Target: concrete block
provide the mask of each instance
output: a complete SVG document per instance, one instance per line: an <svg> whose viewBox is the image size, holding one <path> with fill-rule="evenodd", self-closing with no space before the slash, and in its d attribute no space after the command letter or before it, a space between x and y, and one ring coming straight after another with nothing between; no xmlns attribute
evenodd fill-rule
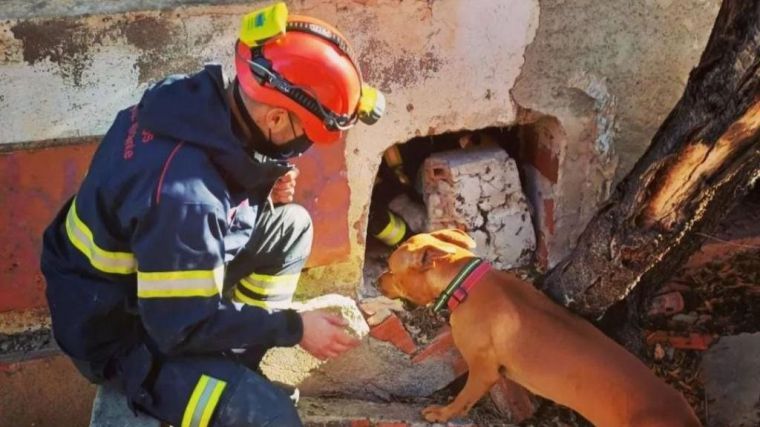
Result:
<svg viewBox="0 0 760 427"><path fill-rule="evenodd" d="M705 382L705 392L708 408L707 427L725 427L756 426L760 425L760 354L760 333L723 337L705 353L702 363L702 370Z"/></svg>
<svg viewBox="0 0 760 427"><path fill-rule="evenodd" d="M425 162L423 188L427 209L430 230L453 227L467 230L478 243L476 253L492 262L495 267L503 269L525 265L530 262L536 243L530 208L522 190L517 164L504 150L495 145L470 149L450 151L431 155Z"/></svg>
<svg viewBox="0 0 760 427"><path fill-rule="evenodd" d="M454 375L453 379L467 372L467 365L463 358L455 346L451 332L450 327L445 327L424 349L414 356L412 362L419 365L437 362L442 363L452 368Z"/></svg>
<svg viewBox="0 0 760 427"><path fill-rule="evenodd" d="M307 371L303 370L304 362L309 363L300 353L283 349L270 352L279 369L266 372L269 378L298 386L303 396L340 396L371 400L386 400L395 397L426 397L445 387L466 371L466 365L453 344L448 328L424 348L417 350L415 354L406 354L404 344L381 341L370 336L364 339L361 345L338 358L317 364Z"/></svg>
<svg viewBox="0 0 760 427"><path fill-rule="evenodd" d="M353 399L327 398L303 398L299 404L298 411L306 427L327 426L368 427L453 427L476 426L471 419L454 419L445 424L437 423L433 424L426 422L421 416L421 411L427 405L404 403L388 403L368 401ZM497 426L507 427L511 424L498 423Z"/></svg>
<svg viewBox="0 0 760 427"><path fill-rule="evenodd" d="M161 427L161 422L153 418L141 413L135 414L128 406L125 396L117 389L113 386L107 385L100 385L98 389L93 405L92 415L89 427Z"/></svg>

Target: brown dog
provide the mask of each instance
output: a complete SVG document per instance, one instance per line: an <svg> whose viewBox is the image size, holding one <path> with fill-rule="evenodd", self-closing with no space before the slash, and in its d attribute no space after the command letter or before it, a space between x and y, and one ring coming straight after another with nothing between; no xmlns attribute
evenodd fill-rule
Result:
<svg viewBox="0 0 760 427"><path fill-rule="evenodd" d="M488 269L485 263L478 268L478 279L467 284L475 283L461 303L451 314L450 320L454 342L469 366L469 374L465 387L448 406L430 406L423 411L424 418L432 422L444 422L453 417L466 415L472 406L498 381L501 373L532 392L574 409L595 425L615 427L636 426L699 426L700 422L682 395L659 379L641 362L586 321L554 303L530 284L509 273ZM391 298L403 298L417 305L426 305L436 300L449 286L462 269L477 262L471 250L476 244L469 236L458 230L444 230L413 236L392 253L389 259L389 271L379 278L382 293Z"/></svg>

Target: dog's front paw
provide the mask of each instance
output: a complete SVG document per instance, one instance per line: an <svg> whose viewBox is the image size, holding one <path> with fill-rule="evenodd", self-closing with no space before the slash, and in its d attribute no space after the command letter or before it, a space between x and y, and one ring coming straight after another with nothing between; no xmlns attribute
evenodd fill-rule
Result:
<svg viewBox="0 0 760 427"><path fill-rule="evenodd" d="M447 407L443 407L438 405L431 405L422 410L422 414L426 421L431 422L444 422L448 421L451 416L447 411Z"/></svg>

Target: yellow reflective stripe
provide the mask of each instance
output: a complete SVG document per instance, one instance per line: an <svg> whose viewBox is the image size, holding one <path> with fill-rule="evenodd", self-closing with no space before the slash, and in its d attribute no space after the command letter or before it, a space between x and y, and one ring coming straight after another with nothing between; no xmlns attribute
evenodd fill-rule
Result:
<svg viewBox="0 0 760 427"><path fill-rule="evenodd" d="M108 273L121 274L131 274L135 272L136 268L136 262L133 253L109 251L101 248L95 243L92 232L88 226L79 218L76 209L76 200L73 200L66 218L66 229L67 235L72 245L80 251L89 260L91 265L98 270Z"/></svg>
<svg viewBox="0 0 760 427"><path fill-rule="evenodd" d="M224 266L220 266L212 270L173 271L169 272L142 272L138 271L137 276L138 289L137 293L139 298L184 297L210 297L221 293L224 277Z"/></svg>
<svg viewBox="0 0 760 427"><path fill-rule="evenodd" d="M233 300L237 302L243 303L249 305L258 307L269 310L276 309L289 309L292 305L292 299L285 301L263 301L254 299L249 297L244 294L238 289L236 288L233 293Z"/></svg>
<svg viewBox="0 0 760 427"><path fill-rule="evenodd" d="M209 379L209 377L202 375L195 388L186 407L183 417L181 427L191 427L193 419L193 416L198 405L198 402L202 394L205 389Z"/></svg>
<svg viewBox="0 0 760 427"><path fill-rule="evenodd" d="M377 238L389 246L393 246L400 242L406 232L406 225L404 221L393 213L388 211L390 221L382 231L376 235Z"/></svg>
<svg viewBox="0 0 760 427"><path fill-rule="evenodd" d="M241 279L241 284L251 291L264 295L272 295L291 294L295 292L300 274L296 274L279 276L266 276L254 274ZM266 280L262 280L265 276Z"/></svg>
<svg viewBox="0 0 760 427"><path fill-rule="evenodd" d="M226 382L203 374L197 383L184 412L181 427L208 427L212 415L226 386Z"/></svg>
<svg viewBox="0 0 760 427"><path fill-rule="evenodd" d="M256 281L272 283L277 283L294 281L297 282L300 276L300 273L289 274L277 275L266 275L254 273L247 277Z"/></svg>

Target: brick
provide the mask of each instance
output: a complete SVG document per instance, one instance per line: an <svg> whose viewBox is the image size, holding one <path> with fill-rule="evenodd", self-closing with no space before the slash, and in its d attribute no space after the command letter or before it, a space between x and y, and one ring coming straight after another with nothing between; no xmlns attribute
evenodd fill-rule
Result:
<svg viewBox="0 0 760 427"><path fill-rule="evenodd" d="M391 343L402 351L408 354L412 354L417 350L417 346L399 318L394 314L390 314L387 318L378 325L373 327L370 331L370 335L376 339Z"/></svg>
<svg viewBox="0 0 760 427"><path fill-rule="evenodd" d="M450 327L443 327L439 334L421 351L411 360L414 364L420 364L428 361L432 359L444 359L453 369L456 377L468 372L468 368L466 362L459 351L456 349L451 332Z"/></svg>
<svg viewBox="0 0 760 427"><path fill-rule="evenodd" d="M553 199L548 198L544 198L543 201L544 212L543 213L543 226L548 232L548 234L554 234L555 230L555 216L554 218L555 203Z"/></svg>
<svg viewBox="0 0 760 427"><path fill-rule="evenodd" d="M651 299L648 310L648 316L655 316L672 315L681 312L684 308L685 305L683 297L679 291L673 291L659 295Z"/></svg>
<svg viewBox="0 0 760 427"><path fill-rule="evenodd" d="M559 161L557 156L552 149L548 147L540 141L544 138L538 133L542 131L536 126L527 126L523 131L523 142L520 148L520 160L530 164L546 178L553 183L558 183Z"/></svg>
<svg viewBox="0 0 760 427"><path fill-rule="evenodd" d="M350 427L371 427L371 423L368 419L364 419L362 420L354 420L350 422Z"/></svg>
<svg viewBox="0 0 760 427"><path fill-rule="evenodd" d="M379 422L374 426L379 427L408 427L409 425L408 423L404 422Z"/></svg>
<svg viewBox="0 0 760 427"><path fill-rule="evenodd" d="M502 377L500 381L490 389L490 397L500 413L512 423L520 423L529 418L535 413L536 407L534 403L532 395L524 388L518 384L506 378Z"/></svg>
<svg viewBox="0 0 760 427"><path fill-rule="evenodd" d="M713 336L708 334L694 333L690 333L686 336L672 335L666 331L656 331L648 333L646 337L647 345L651 346L658 343L662 344L665 343L676 349L687 350L696 350L703 351L708 349L714 340Z"/></svg>

